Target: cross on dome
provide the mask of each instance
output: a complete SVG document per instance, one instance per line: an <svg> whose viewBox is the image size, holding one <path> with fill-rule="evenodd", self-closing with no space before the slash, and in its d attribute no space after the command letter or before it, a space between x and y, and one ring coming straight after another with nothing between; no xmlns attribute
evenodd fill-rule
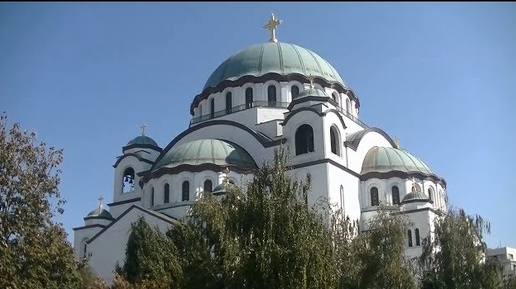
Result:
<svg viewBox="0 0 516 289"><path fill-rule="evenodd" d="M414 176L412 179L412 186L411 191L413 192L417 192L416 182Z"/></svg>
<svg viewBox="0 0 516 289"><path fill-rule="evenodd" d="M399 137L397 136L395 136L393 141L394 141L396 148L399 149L400 147L399 141Z"/></svg>
<svg viewBox="0 0 516 289"><path fill-rule="evenodd" d="M103 207L103 206L102 202L104 198L101 196L98 198L99 202L99 211L101 211Z"/></svg>
<svg viewBox="0 0 516 289"><path fill-rule="evenodd" d="M276 32L277 26L278 26L283 23L283 21L275 18L274 14L272 13L271 12L271 16L268 22L263 28L269 30L270 34L270 37L269 42L277 42L276 36Z"/></svg>
<svg viewBox="0 0 516 289"><path fill-rule="evenodd" d="M308 77L307 75L307 77L310 82L310 89L314 89L315 88L314 83L314 79L315 77L310 74Z"/></svg>
<svg viewBox="0 0 516 289"><path fill-rule="evenodd" d="M145 136L145 128L147 127L144 122L140 127L142 130L142 136Z"/></svg>

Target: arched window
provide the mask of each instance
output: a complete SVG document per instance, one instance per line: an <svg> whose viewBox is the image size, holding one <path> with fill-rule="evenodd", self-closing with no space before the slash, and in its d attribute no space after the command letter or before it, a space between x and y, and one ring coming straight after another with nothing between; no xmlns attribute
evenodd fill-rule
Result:
<svg viewBox="0 0 516 289"><path fill-rule="evenodd" d="M226 97L226 114L227 114L231 113L232 105L232 94L231 92L227 92Z"/></svg>
<svg viewBox="0 0 516 289"><path fill-rule="evenodd" d="M133 168L130 167L125 169L123 175L122 188L122 192L125 193L131 192L134 191L134 181L135 173Z"/></svg>
<svg viewBox="0 0 516 289"><path fill-rule="evenodd" d="M399 204L400 202L399 188L397 186L393 186L392 189L392 200L393 204Z"/></svg>
<svg viewBox="0 0 516 289"><path fill-rule="evenodd" d="M169 201L170 191L169 193L170 187L168 183L166 185L165 183L164 190L164 203L169 203Z"/></svg>
<svg viewBox="0 0 516 289"><path fill-rule="evenodd" d="M331 152L335 154L340 156L340 144L339 135L336 127L332 126L330 129L330 136Z"/></svg>
<svg viewBox="0 0 516 289"><path fill-rule="evenodd" d="M88 238L83 238L82 243L83 254L83 258L84 260L87 256L87 244Z"/></svg>
<svg viewBox="0 0 516 289"><path fill-rule="evenodd" d="M276 107L276 103L277 99L276 94L276 86L272 85L269 85L268 88L268 106L271 107Z"/></svg>
<svg viewBox="0 0 516 289"><path fill-rule="evenodd" d="M415 234L416 246L420 246L420 236L419 229L415 229Z"/></svg>
<svg viewBox="0 0 516 289"><path fill-rule="evenodd" d="M378 190L376 187L372 187L370 191L371 199L371 206L377 206L379 205L379 201Z"/></svg>
<svg viewBox="0 0 516 289"><path fill-rule="evenodd" d="M408 246L411 247L413 246L412 239L412 233L410 229L409 229L407 233L408 233Z"/></svg>
<svg viewBox="0 0 516 289"><path fill-rule="evenodd" d="M211 180L205 180L204 185L204 191L207 192L212 192L212 184Z"/></svg>
<svg viewBox="0 0 516 289"><path fill-rule="evenodd" d="M335 92L333 92L332 94L332 98L338 105L338 94Z"/></svg>
<svg viewBox="0 0 516 289"><path fill-rule="evenodd" d="M154 192L154 188L152 186L151 190L151 194L150 199L151 207L154 206L154 194L155 196Z"/></svg>
<svg viewBox="0 0 516 289"><path fill-rule="evenodd" d="M214 118L215 116L215 106L214 99L213 97L210 101L210 118Z"/></svg>
<svg viewBox="0 0 516 289"><path fill-rule="evenodd" d="M184 181L182 185L182 201L189 201L189 195L190 195L189 191L190 185L189 186L189 181Z"/></svg>
<svg viewBox="0 0 516 289"><path fill-rule="evenodd" d="M350 102L348 98L346 98L346 112L350 114L351 113L350 108L351 110L350 103Z"/></svg>
<svg viewBox="0 0 516 289"><path fill-rule="evenodd" d="M341 205L340 203L342 213L344 213L344 207L345 209L344 202L344 189L342 185L340 187L340 197Z"/></svg>
<svg viewBox="0 0 516 289"><path fill-rule="evenodd" d="M246 89L245 94L245 98L246 108L251 108L253 104L253 89L250 87Z"/></svg>
<svg viewBox="0 0 516 289"><path fill-rule="evenodd" d="M202 121L202 114L203 116L202 109L202 105L199 105L199 116Z"/></svg>
<svg viewBox="0 0 516 289"><path fill-rule="evenodd" d="M299 93L299 87L295 85L292 85L291 88L291 96L292 100L296 99L298 97Z"/></svg>
<svg viewBox="0 0 516 289"><path fill-rule="evenodd" d="M428 196L430 201L433 201L434 197L433 195L433 191L432 188L429 188L428 191Z"/></svg>
<svg viewBox="0 0 516 289"><path fill-rule="evenodd" d="M304 124L298 128L295 135L296 155L298 155L314 151L314 145L313 130L311 126L306 124Z"/></svg>

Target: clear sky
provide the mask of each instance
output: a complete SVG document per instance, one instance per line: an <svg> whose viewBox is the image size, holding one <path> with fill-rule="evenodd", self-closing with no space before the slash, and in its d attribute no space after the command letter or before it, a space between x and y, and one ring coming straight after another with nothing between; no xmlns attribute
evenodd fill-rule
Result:
<svg viewBox="0 0 516 289"><path fill-rule="evenodd" d="M317 53L330 62L360 99L360 119L369 125L380 127L393 137L398 135L402 147L424 160L433 171L447 180L450 202L472 214L479 214L492 224L492 234L486 238L489 246L516 246L516 192L513 181L516 175L516 100L516 3L208 3L78 3L0 3L0 111L7 111L11 122L20 122L23 128L36 131L39 139L64 150L60 190L66 200L65 213L55 219L63 223L73 241L73 228L83 225L83 217L98 205L98 195L103 195L107 204L112 201L113 165L125 144L140 133L140 123L147 123L147 134L164 147L190 124L189 106L194 96L199 93L208 77L223 60L239 50L268 40L268 32L262 28L271 12L284 21L278 29L278 40L300 45Z"/></svg>

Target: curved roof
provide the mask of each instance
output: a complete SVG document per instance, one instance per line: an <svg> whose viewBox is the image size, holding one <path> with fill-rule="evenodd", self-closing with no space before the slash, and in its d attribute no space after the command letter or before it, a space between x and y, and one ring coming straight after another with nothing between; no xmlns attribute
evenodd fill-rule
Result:
<svg viewBox="0 0 516 289"><path fill-rule="evenodd" d="M388 147L381 147L375 146L368 151L363 161L361 174L372 172L377 172L384 173L392 171L399 171L408 173L411 172L419 172L428 175L433 173L425 163L418 158L406 151L405 150Z"/></svg>
<svg viewBox="0 0 516 289"><path fill-rule="evenodd" d="M320 89L316 88L311 88L301 91L296 99L304 97L312 96L319 97L328 97L329 99L329 95L324 91Z"/></svg>
<svg viewBox="0 0 516 289"><path fill-rule="evenodd" d="M137 137L136 137L129 141L126 146L148 145L151 146L159 147L157 143L151 138L144 135L142 135Z"/></svg>
<svg viewBox="0 0 516 289"><path fill-rule="evenodd" d="M215 87L224 80L236 80L244 76L250 75L258 77L270 73L276 73L282 75L294 74L309 75L322 78L330 82L337 82L344 85L344 82L334 67L317 54L312 51L294 44L275 42L267 42L265 43L253 45L234 54L221 63L215 71L210 76L202 89L204 90L210 87Z"/></svg>
<svg viewBox="0 0 516 289"><path fill-rule="evenodd" d="M416 201L422 201L426 202L429 201L429 198L423 193L419 191L415 192L411 192L404 196L404 197L401 203L411 202Z"/></svg>
<svg viewBox="0 0 516 289"><path fill-rule="evenodd" d="M229 141L216 139L201 139L183 144L175 148L163 152L161 157L151 170L154 171L163 167L175 167L183 164L194 165L199 165L209 163L224 166L235 166L246 169L256 169L257 166L253 159L249 154L249 153L239 146Z"/></svg>
<svg viewBox="0 0 516 289"><path fill-rule="evenodd" d="M113 219L112 215L106 210L99 206L100 207L98 207L87 214L86 218L90 217L91 218L102 218Z"/></svg>

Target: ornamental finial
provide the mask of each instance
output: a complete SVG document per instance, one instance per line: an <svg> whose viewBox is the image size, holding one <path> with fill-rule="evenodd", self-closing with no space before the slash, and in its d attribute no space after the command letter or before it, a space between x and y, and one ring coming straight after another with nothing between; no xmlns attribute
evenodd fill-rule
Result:
<svg viewBox="0 0 516 289"><path fill-rule="evenodd" d="M268 22L263 28L269 30L270 34L270 37L269 42L277 42L276 36L276 32L277 26L278 26L283 23L283 21L275 18L274 14L272 13L271 12L271 16Z"/></svg>

